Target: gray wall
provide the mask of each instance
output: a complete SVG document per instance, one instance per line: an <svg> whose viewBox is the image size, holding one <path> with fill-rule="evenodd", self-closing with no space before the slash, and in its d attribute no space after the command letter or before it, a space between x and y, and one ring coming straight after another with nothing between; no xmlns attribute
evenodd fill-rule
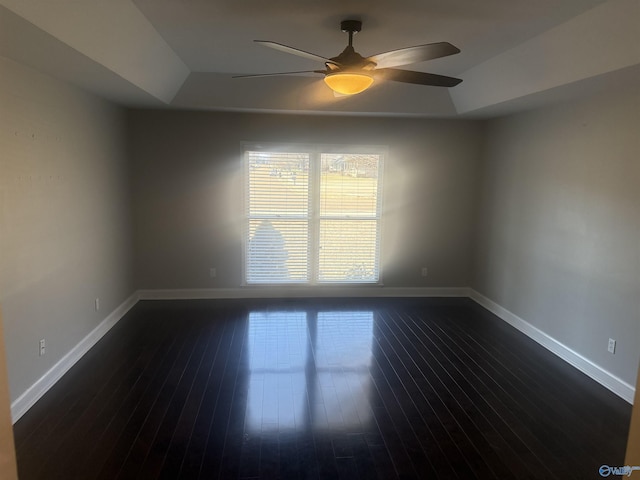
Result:
<svg viewBox="0 0 640 480"><path fill-rule="evenodd" d="M494 120L488 123L483 164L483 186L478 214L475 274L472 285L476 290L628 383L635 384L640 349L640 131L640 95L636 89L597 95L588 99ZM617 339L616 355L607 352L608 338Z"/></svg>
<svg viewBox="0 0 640 480"><path fill-rule="evenodd" d="M129 131L131 136L134 188L136 281L139 289L237 287L241 285L242 265L241 244L243 205L241 169L241 142L310 142L330 144L372 144L389 146L389 155L385 166L384 199L385 216L382 243L383 280L386 287L434 287L467 286L469 282L472 213L481 131L477 123L462 121L347 117L291 116L260 114L150 111L140 110L129 113ZM429 267L429 277L423 278L420 274L421 265ZM209 267L217 267L217 278L209 279Z"/></svg>
<svg viewBox="0 0 640 480"><path fill-rule="evenodd" d="M639 93L616 92L488 122L350 117L287 116L256 114L135 110L126 113L106 102L5 59L0 59L0 300L3 309L11 394L14 401L137 288L185 288L238 287L241 283L242 183L240 165L241 141L388 145L390 154L386 164L382 261L386 287L470 286L632 385L640 354L640 152L637 130L640 123ZM609 336L619 341L616 356L605 352ZM38 339L47 338L47 355L38 358ZM218 278L208 278L208 267L217 267ZM94 311L94 298L101 297L101 312ZM430 269L426 280L419 275L422 265Z"/></svg>
<svg viewBox="0 0 640 480"><path fill-rule="evenodd" d="M133 292L130 198L126 158L126 142L124 114L120 109L72 87L6 59L0 58L0 272L0 300L3 312L11 397L14 401ZM40 338L46 338L46 355L40 358L38 346ZM101 310L96 312L94 306L96 296L101 299Z"/></svg>

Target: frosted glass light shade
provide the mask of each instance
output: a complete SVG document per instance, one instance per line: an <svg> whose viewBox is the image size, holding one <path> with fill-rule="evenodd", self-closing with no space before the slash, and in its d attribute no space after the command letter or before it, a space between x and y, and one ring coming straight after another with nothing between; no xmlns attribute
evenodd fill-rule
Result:
<svg viewBox="0 0 640 480"><path fill-rule="evenodd" d="M326 75L324 78L325 83L334 91L340 94L347 95L351 95L359 93L369 88L373 83L373 77L369 75L361 73L351 73L339 72Z"/></svg>

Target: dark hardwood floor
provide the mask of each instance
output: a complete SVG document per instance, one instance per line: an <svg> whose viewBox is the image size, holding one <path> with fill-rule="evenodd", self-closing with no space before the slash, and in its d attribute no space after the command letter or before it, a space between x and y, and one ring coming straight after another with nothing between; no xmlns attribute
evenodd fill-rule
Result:
<svg viewBox="0 0 640 480"><path fill-rule="evenodd" d="M140 302L14 426L20 479L298 479L474 479L596 479L600 465L623 465L631 406L467 299L355 300L173 301Z"/></svg>

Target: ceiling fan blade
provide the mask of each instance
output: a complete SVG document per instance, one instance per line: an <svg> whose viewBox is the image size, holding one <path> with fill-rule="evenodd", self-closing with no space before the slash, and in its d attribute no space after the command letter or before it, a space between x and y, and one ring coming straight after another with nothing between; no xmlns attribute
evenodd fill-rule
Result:
<svg viewBox="0 0 640 480"><path fill-rule="evenodd" d="M232 78L248 78L257 77L276 76L291 75L309 73L320 73L325 74L325 71L319 70L308 70L306 71L302 71L280 72L274 73L252 74L240 75L232 76Z"/></svg>
<svg viewBox="0 0 640 480"><path fill-rule="evenodd" d="M275 42L269 41L257 40L253 41L265 46L287 53L324 63L329 62L337 65L337 62L321 56L308 52L292 47Z"/></svg>
<svg viewBox="0 0 640 480"><path fill-rule="evenodd" d="M375 69L374 74L388 80L422 85L444 87L453 87L462 82L462 79L434 74L421 72L404 70L387 68L388 69Z"/></svg>
<svg viewBox="0 0 640 480"><path fill-rule="evenodd" d="M378 68L387 68L421 62L456 54L460 52L458 48L447 42L441 42L422 45L420 45L391 51L374 55L364 59L367 61L374 62Z"/></svg>

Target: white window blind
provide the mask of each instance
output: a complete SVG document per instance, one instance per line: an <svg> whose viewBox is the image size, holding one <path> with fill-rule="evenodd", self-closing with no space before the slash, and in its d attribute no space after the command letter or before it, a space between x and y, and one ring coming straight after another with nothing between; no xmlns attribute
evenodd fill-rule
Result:
<svg viewBox="0 0 640 480"><path fill-rule="evenodd" d="M320 148L301 149L296 152L245 148L245 165L246 217L245 244L245 279L248 284L311 283L377 283L380 279L379 246L380 242L382 153L334 152L326 153Z"/></svg>
<svg viewBox="0 0 640 480"><path fill-rule="evenodd" d="M318 281L351 283L376 282L379 277L379 222L380 218L379 197L379 155L345 154L321 154L319 229Z"/></svg>
<svg viewBox="0 0 640 480"><path fill-rule="evenodd" d="M245 151L248 169L247 176L248 239L246 257L246 283L306 283L309 279L309 155L305 153L289 153Z"/></svg>

